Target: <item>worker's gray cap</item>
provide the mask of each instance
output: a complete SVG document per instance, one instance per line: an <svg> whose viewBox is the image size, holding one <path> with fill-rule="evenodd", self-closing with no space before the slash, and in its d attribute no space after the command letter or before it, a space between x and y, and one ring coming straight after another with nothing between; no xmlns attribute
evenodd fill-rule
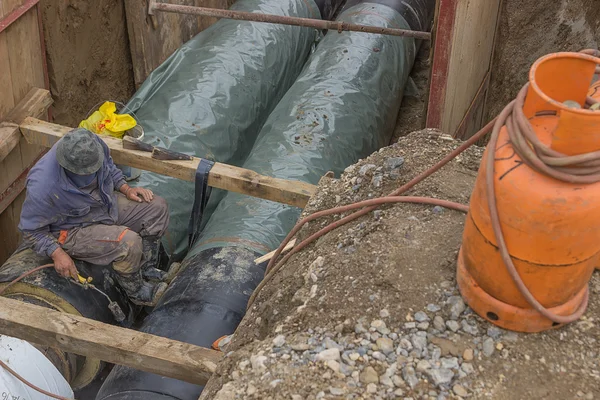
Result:
<svg viewBox="0 0 600 400"><path fill-rule="evenodd" d="M98 171L102 165L104 160L104 150L102 146L95 137L95 134L84 128L78 128L69 132L57 143L56 156L59 164L67 170L78 175L89 175Z"/></svg>

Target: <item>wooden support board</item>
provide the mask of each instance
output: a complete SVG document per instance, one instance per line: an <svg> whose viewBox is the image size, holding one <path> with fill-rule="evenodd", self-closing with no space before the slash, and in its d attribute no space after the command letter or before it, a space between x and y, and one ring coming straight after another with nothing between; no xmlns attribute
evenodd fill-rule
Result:
<svg viewBox="0 0 600 400"><path fill-rule="evenodd" d="M31 117L40 118L46 114L48 109L52 103L52 97L48 90L37 88L32 88L22 100L18 103L16 107L0 120L0 163L19 145L21 137L19 126L27 117Z"/></svg>
<svg viewBox="0 0 600 400"><path fill-rule="evenodd" d="M0 333L25 340L39 345L58 348L67 352L103 360L112 363L204 386L217 367L223 353L190 344L103 323L94 320L57 311L12 299L0 297Z"/></svg>
<svg viewBox="0 0 600 400"><path fill-rule="evenodd" d="M125 0L125 6L129 39L134 71L134 77L136 88L140 86L151 72L170 56L174 51L196 34L212 25L218 19L207 17L201 17L163 13L152 16L148 16L148 0ZM194 6L217 8L227 8L233 4L235 0L180 0L178 4Z"/></svg>
<svg viewBox="0 0 600 400"><path fill-rule="evenodd" d="M28 93L34 87L45 87L44 61L38 16L38 6L27 0L0 0L0 20L10 15L19 16L11 19L0 35L0 120L4 119L7 115ZM14 128L2 126L0 136L3 140L4 149L13 148L10 152L3 154L0 163L0 193L4 193L10 188L10 198L15 200L7 204L8 195L4 196L2 206L4 210L0 214L0 264L4 262L16 248L20 239L17 228L24 195L14 183L43 150L38 146L29 144L21 137L14 135Z"/></svg>
<svg viewBox="0 0 600 400"><path fill-rule="evenodd" d="M215 163L208 176L208 185L214 187L303 208L316 190L316 186L302 182L273 178L261 175L253 171L221 163ZM169 161L153 159L151 153L133 150L124 149L121 140L108 136L101 136L110 149L112 157L115 163L129 166L193 182L200 159L196 158L190 161ZM29 143L50 147L72 128L50 123L32 118L28 118L20 125L21 131Z"/></svg>
<svg viewBox="0 0 600 400"><path fill-rule="evenodd" d="M502 0L438 0L438 8L434 33L434 55L431 75L426 127L439 129L453 136L464 139L473 135L483 124L483 112L492 63L496 32L500 14Z"/></svg>

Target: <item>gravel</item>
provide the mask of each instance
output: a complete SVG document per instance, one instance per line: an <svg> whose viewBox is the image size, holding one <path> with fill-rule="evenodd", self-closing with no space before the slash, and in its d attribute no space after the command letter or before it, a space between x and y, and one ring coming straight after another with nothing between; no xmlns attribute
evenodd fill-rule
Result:
<svg viewBox="0 0 600 400"><path fill-rule="evenodd" d="M454 262L461 234L440 236L439 229L457 213L448 210L436 215L431 207L412 205L383 207L358 221L328 234L321 243L303 250L277 275L273 284L266 286L236 334L241 344L225 356L213 380L218 379L223 398L315 400L319 398L432 400L436 399L573 398L576 391L581 391L581 399L593 399L595 386L581 384L580 377L586 376L589 382L598 382L598 348L597 335L585 338L574 333L575 329L596 332L598 324L596 317L551 331L547 334L523 335L503 330L481 319L465 304L456 287ZM400 181L394 183L395 188L413 176L411 157L422 151L422 139L409 151L402 153L408 161L389 161L395 157L382 156L380 162L365 160L350 169L350 175L339 179L343 188L330 191L328 207L389 193L391 173L401 167ZM439 181L430 184L425 193L418 191L427 181L415 188L415 195L425 195L467 203L470 191L458 188L453 197L442 191ZM569 381L571 393L540 392L554 380L550 376ZM385 224L395 234L391 243L381 243L377 234ZM432 223L435 229L435 240L425 241L417 234ZM554 355L576 345L582 350L573 352L559 364ZM539 336L540 347L531 347L523 354L521 344ZM325 226L326 220L316 220L305 234L310 234ZM383 176L382 189L378 192L369 183L377 176ZM528 388L514 397L505 391L517 385ZM406 249L407 258L390 258L395 249ZM544 386L530 393L533 381L544 378ZM309 296L311 286L319 284L314 297ZM322 256L319 268L312 267L318 256ZM599 285L590 285L594 294L600 293ZM454 161L444 168L451 168L460 161ZM443 246L453 239L456 246ZM436 158L424 153L429 162ZM471 177L468 169L461 176ZM358 194L350 189L357 185ZM520 378L528 373L531 379Z"/></svg>
<svg viewBox="0 0 600 400"><path fill-rule="evenodd" d="M483 354L488 357L492 355L493 354L495 350L494 341L491 337L487 337L483 342L482 349L483 347Z"/></svg>

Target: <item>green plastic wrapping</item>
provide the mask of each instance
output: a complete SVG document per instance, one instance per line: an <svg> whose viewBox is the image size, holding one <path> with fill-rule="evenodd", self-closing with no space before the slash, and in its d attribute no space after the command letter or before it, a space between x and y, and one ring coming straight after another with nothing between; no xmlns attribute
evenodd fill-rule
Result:
<svg viewBox="0 0 600 400"><path fill-rule="evenodd" d="M416 55L417 43L412 38L350 32L329 32L310 56L301 74L270 115L243 166L264 175L317 184L320 178L330 170L339 175L345 168L389 143L395 124L405 86ZM240 246L263 254L277 247L298 220L301 210L290 206L229 192L221 201L206 225L202 235L190 251L188 258L210 247ZM342 13L337 20L359 24L410 29L408 24L398 11L381 4L363 3L352 7Z"/></svg>
<svg viewBox="0 0 600 400"><path fill-rule="evenodd" d="M248 154L261 128L269 114L299 74L319 33L310 28L222 19L187 42L154 71L150 75L127 105L144 129L146 142L180 152L234 165L241 164ZM151 189L156 194L165 198L170 206L171 222L163 243L169 253L183 253L187 247L187 229L194 197L194 183L144 171L137 185ZM320 18L320 11L313 0L241 0L232 5L232 10L311 18ZM214 208L224 194L214 189L206 213Z"/></svg>

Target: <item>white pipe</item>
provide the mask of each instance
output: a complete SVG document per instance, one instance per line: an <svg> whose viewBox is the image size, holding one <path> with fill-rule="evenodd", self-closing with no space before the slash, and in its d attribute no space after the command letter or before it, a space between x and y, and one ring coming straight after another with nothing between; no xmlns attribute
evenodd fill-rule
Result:
<svg viewBox="0 0 600 400"><path fill-rule="evenodd" d="M23 378L34 385L51 393L68 398L75 398L72 389L59 371L42 353L29 343L23 340L3 335L0 335L0 359ZM27 386L7 371L0 367L0 400L10 399L37 400L55 400L50 397L42 394Z"/></svg>

